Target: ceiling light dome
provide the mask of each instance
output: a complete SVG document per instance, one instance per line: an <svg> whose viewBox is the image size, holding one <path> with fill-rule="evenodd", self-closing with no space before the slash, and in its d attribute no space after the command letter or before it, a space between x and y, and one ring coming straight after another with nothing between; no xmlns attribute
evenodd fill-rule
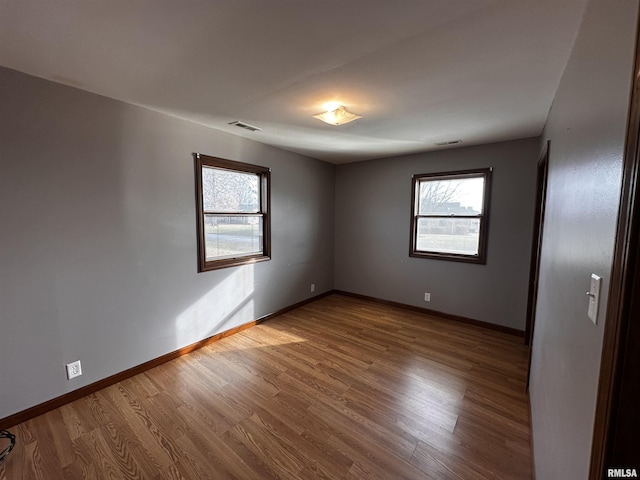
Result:
<svg viewBox="0 0 640 480"><path fill-rule="evenodd" d="M346 110L344 106L340 105L335 108L335 109L322 113L312 116L326 123L333 125L340 125L345 124L358 119L362 117Z"/></svg>

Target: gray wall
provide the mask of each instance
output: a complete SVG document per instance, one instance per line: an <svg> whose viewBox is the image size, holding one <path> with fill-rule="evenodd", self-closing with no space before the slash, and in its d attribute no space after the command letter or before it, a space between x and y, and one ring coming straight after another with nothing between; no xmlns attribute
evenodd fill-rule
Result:
<svg viewBox="0 0 640 480"><path fill-rule="evenodd" d="M342 165L336 170L336 243L335 288L351 292L435 310L522 330L525 326L527 291L537 159L539 154L538 139L534 138ZM409 257L411 178L414 174L460 170L493 166L488 253L486 265ZM424 292L431 292L431 302L424 302Z"/></svg>
<svg viewBox="0 0 640 480"><path fill-rule="evenodd" d="M316 295L333 288L334 166L82 91L0 68L0 342L0 414L1 418L310 297L310 283L316 283ZM268 166L272 169L272 261L198 274L196 268L194 177L192 151ZM81 359L84 375L67 382L64 364Z"/></svg>
<svg viewBox="0 0 640 480"><path fill-rule="evenodd" d="M610 1L606 0L590 0L571 56L559 88L542 137L542 141L551 140L547 207L545 221L530 392L536 472L539 479L584 480L588 475L604 324L620 193L621 171L635 39L637 0ZM587 292L591 272L603 277L599 324L595 326L587 316Z"/></svg>

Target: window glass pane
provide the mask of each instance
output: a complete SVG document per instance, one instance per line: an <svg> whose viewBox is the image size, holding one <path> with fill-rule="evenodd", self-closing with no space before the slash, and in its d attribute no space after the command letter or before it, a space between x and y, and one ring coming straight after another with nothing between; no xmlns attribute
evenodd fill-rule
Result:
<svg viewBox="0 0 640 480"><path fill-rule="evenodd" d="M207 261L215 259L236 257L240 255L262 254L263 216L237 216L205 215L204 221L205 233L205 253Z"/></svg>
<svg viewBox="0 0 640 480"><path fill-rule="evenodd" d="M259 191L259 176L255 174L227 170L209 167L202 167L202 176L203 206L205 211L226 212L237 212L256 213L260 211Z"/></svg>
<svg viewBox="0 0 640 480"><path fill-rule="evenodd" d="M432 179L419 181L419 202L418 215L424 215L432 214L441 215L477 215L482 213L484 182L484 177L435 180Z"/></svg>
<svg viewBox="0 0 640 480"><path fill-rule="evenodd" d="M480 219L432 218L419 218L417 221L416 251L452 253L470 255L477 255L479 251L479 233Z"/></svg>

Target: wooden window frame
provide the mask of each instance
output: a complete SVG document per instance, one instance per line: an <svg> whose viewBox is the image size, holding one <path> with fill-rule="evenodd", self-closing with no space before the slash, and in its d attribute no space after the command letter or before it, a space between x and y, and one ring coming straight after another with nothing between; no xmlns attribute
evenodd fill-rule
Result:
<svg viewBox="0 0 640 480"><path fill-rule="evenodd" d="M264 261L271 260L270 198L270 169L266 167L214 157L194 152L195 170L197 229L198 272L203 272ZM216 214L250 216L260 216L263 220L262 252L242 255L236 257L207 260L206 255L205 228L204 220L206 214ZM250 173L258 175L260 188L259 198L260 202L259 213L204 211L202 172L204 167L218 168L240 173Z"/></svg>
<svg viewBox="0 0 640 480"><path fill-rule="evenodd" d="M445 260L481 264L486 264L488 243L488 233L492 168L485 168L459 171L436 173L417 174L412 177L412 187L410 244L409 257ZM446 215L419 215L419 185L422 180L452 180L469 178L484 178L483 206L482 213L478 215L460 215L456 214ZM420 218L468 218L480 220L479 232L478 255L472 255L438 251L432 251L416 250L418 219Z"/></svg>

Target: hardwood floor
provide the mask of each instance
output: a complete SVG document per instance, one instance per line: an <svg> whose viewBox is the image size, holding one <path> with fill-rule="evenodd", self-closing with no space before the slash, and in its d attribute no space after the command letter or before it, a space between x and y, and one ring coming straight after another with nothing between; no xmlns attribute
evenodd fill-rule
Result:
<svg viewBox="0 0 640 480"><path fill-rule="evenodd" d="M519 337L340 295L331 295L117 384L10 429L17 437L17 446L0 467L0 480L37 479L271 479L464 479L531 479L528 397L525 393L527 351Z"/></svg>

